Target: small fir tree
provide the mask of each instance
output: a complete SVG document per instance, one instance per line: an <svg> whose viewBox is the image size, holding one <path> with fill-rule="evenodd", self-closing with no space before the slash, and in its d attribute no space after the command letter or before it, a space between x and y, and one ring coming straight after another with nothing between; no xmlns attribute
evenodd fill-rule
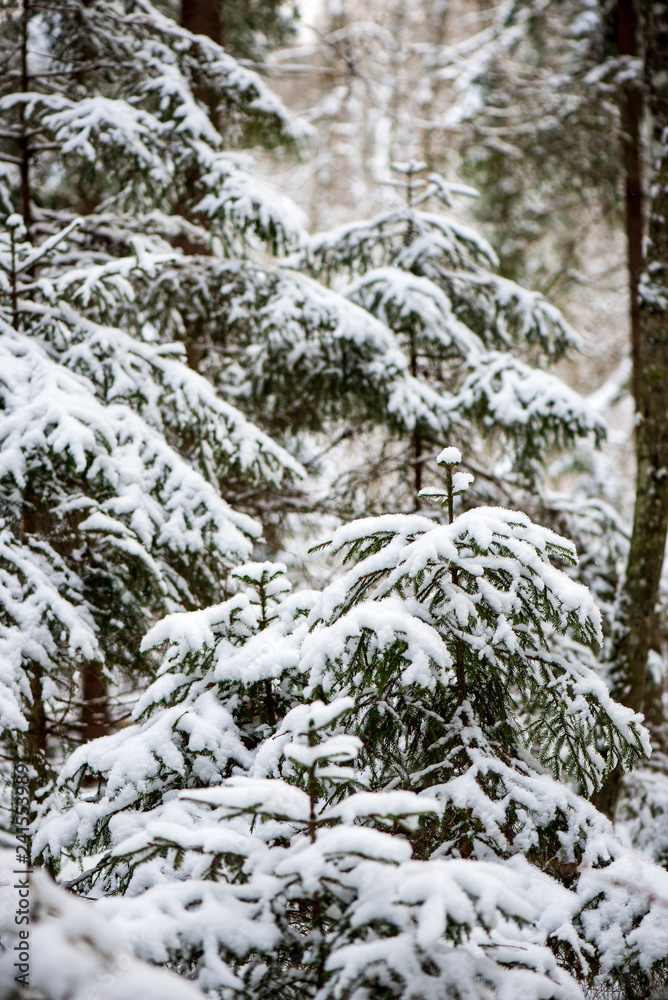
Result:
<svg viewBox="0 0 668 1000"><path fill-rule="evenodd" d="M577 999L581 994L544 946L522 941L516 932L534 915L522 894L522 884L497 865L458 860L412 861L410 843L400 831L414 829L419 816L439 812L438 802L405 790L370 791L362 774L346 764L357 756L361 740L340 730L332 736L326 731L355 704L350 697L301 705L291 710L257 754L258 772L269 767L274 777L232 776L219 787L180 794L170 818L150 822L114 856L132 861L139 877L160 857L169 868L176 864L186 881L150 888L137 899L105 899L101 908L137 948L139 922L155 927L139 949L146 957L161 952L182 963L205 989L219 989L224 996L269 997L278 990L286 997L336 998L358 996L410 997L446 993L478 1000L490 995Z"/></svg>
<svg viewBox="0 0 668 1000"><path fill-rule="evenodd" d="M78 875L68 862L63 874L74 888L96 885L110 911L126 922L140 955L183 960L204 985L251 991L294 961L294 984L304 974L304 995L366 983L370 996L410 994L408 971L371 947L380 911L367 904L374 934L353 910L338 909L331 935L341 934L341 952L308 950L329 937L314 917L312 880L308 905L302 884L282 897L290 867L264 867L263 851L315 842L339 813L375 828L422 810L403 835L437 882L440 863L459 858L483 874L489 861L524 875L536 915L514 934L523 942L553 948L561 964L583 982L646 988L667 964L659 942L660 908L651 885L661 874L617 841L608 821L564 783L569 776L588 791L619 763L626 767L649 750L640 718L612 701L604 682L576 655L599 637L599 615L589 593L551 562L575 560L571 544L517 512L483 507L455 515L455 503L471 477L455 470L461 454L449 447L441 455L446 490L426 491L446 506L447 524L415 514L367 518L337 529L326 545L347 555L343 574L321 592L303 592L280 599L282 568L252 567L238 571L249 591L216 608L165 619L145 643L170 642L162 672L137 710L137 727L78 749L61 774L61 789L37 835L36 848L46 858L71 857L85 869ZM293 721L311 718L303 702L318 697L332 726L340 698L349 715L344 729L337 722L319 773L317 734L296 736L303 749L287 749ZM149 914L167 913L151 941L141 945L133 911L143 927ZM414 806L355 813L394 792ZM334 748L357 755L357 768L346 776L334 759ZM419 973L448 979L449 946L444 942L443 964ZM229 921L237 909L249 936L232 934ZM78 800L85 774L96 776L98 788ZM303 805L294 811L286 783L300 786ZM275 728L269 720L268 703L289 715ZM380 964L377 979L359 955L373 955ZM272 929L259 945L259 921L267 919ZM612 920L619 934L613 945L606 930ZM571 633L570 645L558 645L558 633ZM298 881L321 868L298 868ZM225 980L231 968L249 979ZM343 869L357 872L357 863L346 859ZM238 908L238 891L251 909ZM503 996L502 971L494 984ZM215 809L214 823L203 802Z"/></svg>

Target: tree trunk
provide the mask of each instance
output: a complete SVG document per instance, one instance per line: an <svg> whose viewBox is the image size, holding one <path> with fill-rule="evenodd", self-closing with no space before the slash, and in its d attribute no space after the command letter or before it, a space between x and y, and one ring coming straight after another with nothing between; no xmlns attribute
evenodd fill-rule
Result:
<svg viewBox="0 0 668 1000"><path fill-rule="evenodd" d="M639 330L637 387L639 395L636 443L637 479L633 530L615 644L615 660L613 670L613 692L617 700L636 711L642 711L645 704L648 654L656 627L656 608L668 526L668 141L668 3L637 4L643 42L647 107L651 121L648 212L649 217L646 267L640 289L638 314ZM616 771L593 801L613 817L621 786L622 775Z"/></svg>
<svg viewBox="0 0 668 1000"><path fill-rule="evenodd" d="M110 729L108 694L105 680L102 673L102 668L100 664L93 662L88 662L83 665L81 670L82 686L82 701L80 718L81 724L81 742L85 743L109 733Z"/></svg>
<svg viewBox="0 0 668 1000"><path fill-rule="evenodd" d="M225 0L181 0L181 25L194 34L208 37L217 43L222 44L222 5ZM199 330L186 330L183 338L188 366L195 371L199 371L200 363L205 352L199 342ZM219 110L213 96L203 87L195 87L194 95L206 105L212 122L218 130L221 126ZM195 243L186 235L174 237L172 243L187 255L209 255L208 248ZM181 211L184 206L177 206L177 211Z"/></svg>
<svg viewBox="0 0 668 1000"><path fill-rule="evenodd" d="M622 154L625 183L625 226L627 241L627 260L630 302L631 343L633 366L633 393L636 410L640 412L641 403L640 372L640 312L639 283L644 264L643 255L643 213L641 127L643 115L643 96L640 84L632 80L624 85L620 105L622 132ZM638 28L634 0L617 0L617 45L620 56L637 57L637 34Z"/></svg>
<svg viewBox="0 0 668 1000"><path fill-rule="evenodd" d="M221 42L221 5L224 0L182 0L181 11L181 25L194 34L204 35L219 43Z"/></svg>
<svg viewBox="0 0 668 1000"><path fill-rule="evenodd" d="M416 425L412 437L413 464L414 474L414 506L415 510L419 510L422 502L418 496L422 487L423 461L423 441L416 419ZM410 371L412 376L416 379L418 374L417 357L417 347L415 341L415 335L411 335L410 354Z"/></svg>
<svg viewBox="0 0 668 1000"><path fill-rule="evenodd" d="M47 751L47 727L46 712L42 688L43 672L40 665L33 661L29 675L29 680L31 696L31 707L28 716L28 726L26 748L27 759L25 762L34 767L38 775L38 779L44 777Z"/></svg>
<svg viewBox="0 0 668 1000"><path fill-rule="evenodd" d="M38 785L44 779L47 750L47 726L46 709L43 695L42 682L44 674L42 666L36 661L31 661L27 668L30 690L30 709L28 715L28 729L25 747L26 757L25 762L34 767L38 775ZM50 513L41 501L30 479L24 489L22 511L22 542L31 535L45 537L50 526ZM35 785L31 784L31 800Z"/></svg>
<svg viewBox="0 0 668 1000"><path fill-rule="evenodd" d="M39 796L39 792L48 782L51 777L48 758L48 723L43 688L44 671L39 663L32 661L27 669L28 680L30 689L30 704L26 714L28 726L27 732L18 741L16 763L27 765L34 770L28 781L29 800L28 811L30 822L35 820L35 809Z"/></svg>
<svg viewBox="0 0 668 1000"><path fill-rule="evenodd" d="M32 214L31 201L30 168L31 149L29 140L26 133L25 109L24 105L20 105L20 118L21 130L20 147L21 151L20 158L21 162L20 166L22 201L22 212L28 238L31 236ZM22 89L24 93L28 92L30 83L28 65L28 30L30 15L29 0L24 0L23 4L20 45L21 49L21 77Z"/></svg>

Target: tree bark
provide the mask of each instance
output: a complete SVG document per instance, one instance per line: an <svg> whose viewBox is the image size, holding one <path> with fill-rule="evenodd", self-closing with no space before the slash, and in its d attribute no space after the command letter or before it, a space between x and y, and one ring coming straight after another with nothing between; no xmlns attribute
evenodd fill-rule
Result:
<svg viewBox="0 0 668 1000"><path fill-rule="evenodd" d="M637 5L643 45L646 98L651 126L649 166L648 231L646 266L640 286L638 309L639 336L638 353L638 421L636 438L637 478L633 529L615 643L615 659L613 667L613 694L619 701L636 711L643 711L646 695L648 654L656 627L656 609L668 527L668 72L668 1ZM593 800L612 818L621 788L622 774L617 770Z"/></svg>
<svg viewBox="0 0 668 1000"><path fill-rule="evenodd" d="M631 344L633 366L633 394L636 408L640 413L640 340L640 314L639 283L644 264L643 255L643 211L641 126L643 115L643 96L640 84L631 80L623 85L620 105L622 132L622 155L625 184L625 226L627 241L627 263L629 284L630 306ZM617 46L620 56L637 57L637 38L638 26L633 0L617 0Z"/></svg>
<svg viewBox="0 0 668 1000"><path fill-rule="evenodd" d="M194 34L204 35L221 44L221 5L224 0L182 0L181 11L181 25Z"/></svg>
<svg viewBox="0 0 668 1000"><path fill-rule="evenodd" d="M46 711L42 689L43 671L39 664L32 662L29 674L29 681L31 696L31 707L28 716L27 744L26 749L27 758L26 762L35 768L39 777L44 777L47 748L47 726Z"/></svg>
<svg viewBox="0 0 668 1000"><path fill-rule="evenodd" d="M25 109L24 105L20 105L20 118L21 130L20 147L21 151L20 158L21 162L20 166L22 201L22 212L28 238L31 237L32 214L31 195L30 166L31 152L29 140L26 133ZM24 0L22 12L21 35L20 47L21 51L21 80L23 93L28 93L30 82L28 64L28 30L30 15L29 0Z"/></svg>
<svg viewBox="0 0 668 1000"><path fill-rule="evenodd" d="M222 4L225 0L182 0L180 24L194 34L208 37L217 43L222 44ZM188 366L198 372L204 351L198 343L199 335L198 330L187 330L183 338ZM212 122L216 128L220 128L220 119L218 107L210 94L202 87L196 87L194 92L196 97L206 104ZM208 248L195 244L188 236L184 235L172 239L173 245L180 249L187 255L208 255Z"/></svg>
<svg viewBox="0 0 668 1000"><path fill-rule="evenodd" d="M100 664L93 662L86 662L81 668L82 700L80 719L81 723L81 742L85 743L102 736L107 735L110 731L109 709L107 688Z"/></svg>
<svg viewBox="0 0 668 1000"><path fill-rule="evenodd" d="M416 419L416 425L412 437L413 464L414 476L414 504L415 510L419 510L422 502L418 496L422 487L423 459L423 441ZM410 354L410 371L412 376L416 379L418 374L417 359L417 347L415 341L415 335L411 335Z"/></svg>

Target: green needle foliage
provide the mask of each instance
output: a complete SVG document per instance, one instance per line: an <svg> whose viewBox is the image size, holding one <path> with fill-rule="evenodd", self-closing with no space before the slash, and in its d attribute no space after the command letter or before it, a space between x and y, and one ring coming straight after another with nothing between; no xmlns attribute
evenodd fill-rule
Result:
<svg viewBox="0 0 668 1000"><path fill-rule="evenodd" d="M662 908L650 884L658 872L616 841L610 824L568 784L594 789L616 764L627 767L649 750L641 718L613 702L603 681L586 664L591 645L600 640L599 614L589 592L559 568L577 559L571 543L518 512L488 506L456 513L471 477L456 470L462 455L448 447L439 456L446 488L424 491L444 507L444 520L397 513L362 519L336 529L323 546L345 556L339 576L321 591L286 592L285 566L253 563L234 571L241 591L226 602L205 610L170 616L153 628L143 648L167 644L161 672L137 707L134 726L79 748L65 766L36 837L35 848L77 888L93 887L129 934L139 955L178 963L205 988L263 999L277 982L289 997L412 996L454 981L457 949L464 948L456 995L478 997L479 981L502 997L508 967L539 970L524 946L549 945L561 964L583 983L637 981L666 965L653 930ZM420 939L426 896L407 888L418 871L438 895L445 876L497 878L494 862L508 878L522 871L534 909L500 916L499 928L519 947L518 966L480 945L494 966L476 966L471 948L489 926L475 902L465 921L451 911L435 920L436 936ZM548 963L546 998L577 987ZM429 903L429 912L441 913L452 887ZM640 866L637 885L624 878L629 864ZM606 934L612 919L619 929L614 948ZM539 981L530 978L521 995L531 996ZM156 928L146 939L138 930L149 922Z"/></svg>

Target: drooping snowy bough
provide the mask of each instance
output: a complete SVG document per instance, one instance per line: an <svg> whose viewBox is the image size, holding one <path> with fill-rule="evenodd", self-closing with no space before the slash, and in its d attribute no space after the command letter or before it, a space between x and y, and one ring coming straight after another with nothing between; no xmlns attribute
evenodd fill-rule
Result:
<svg viewBox="0 0 668 1000"><path fill-rule="evenodd" d="M27 993L25 987L46 1000L63 1000L75 996L94 996L100 1000L125 1000L129 997L141 996L149 1000L204 1000L202 992L182 977L139 960L131 954L119 933L84 901L77 899L54 883L45 872L38 870L27 876L17 870L16 851L3 847L0 851L0 881L3 891L3 905L0 911L0 997L13 998ZM19 885L28 891L31 905L29 925L15 921Z"/></svg>
<svg viewBox="0 0 668 1000"><path fill-rule="evenodd" d="M11 759L29 761L43 783L50 752L77 738L83 702L102 698L104 677L146 669L137 656L140 639L151 619L175 609L196 606L223 584L230 567L248 558L262 527L226 500L223 482L277 484L302 474L299 464L185 364L180 347L138 340L121 329L90 318L92 313L118 309L131 294L123 275L158 264L148 256L117 260L105 267L65 268L71 226L37 248L27 240L21 218L13 215L6 236L0 235L0 430L0 734ZM39 263L40 278L31 277Z"/></svg>
<svg viewBox="0 0 668 1000"><path fill-rule="evenodd" d="M331 281L346 297L386 324L393 332L407 363L411 390L391 396L385 422L405 447L399 465L405 481L408 473L416 493L421 489L426 462L444 436L470 444L476 440L499 461L499 468L514 481L533 487L541 481L541 468L550 449L590 438L599 441L606 431L601 420L591 407L555 374L545 370L577 344L577 337L560 312L541 295L498 275L497 254L481 234L449 214L456 193L476 194L429 172L424 162L393 163L396 179L389 183L397 190L387 197L392 207L381 214L308 237L292 258L293 265ZM414 400L420 388L429 389L419 407Z"/></svg>

